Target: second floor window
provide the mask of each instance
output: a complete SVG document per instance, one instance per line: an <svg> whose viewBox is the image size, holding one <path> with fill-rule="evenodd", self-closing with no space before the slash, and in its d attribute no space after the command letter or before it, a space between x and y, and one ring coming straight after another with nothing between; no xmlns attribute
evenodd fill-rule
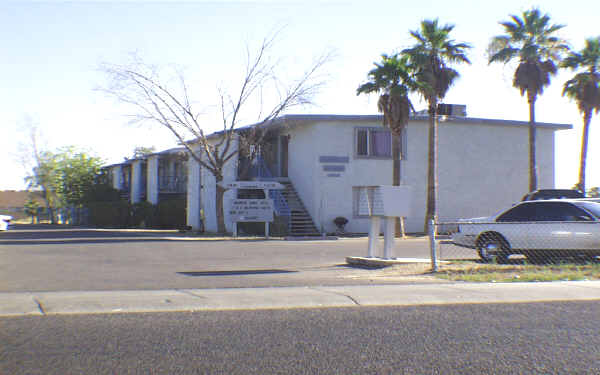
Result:
<svg viewBox="0 0 600 375"><path fill-rule="evenodd" d="M356 131L356 157L363 157L388 158L392 156L392 143L390 130L377 128L358 128Z"/></svg>

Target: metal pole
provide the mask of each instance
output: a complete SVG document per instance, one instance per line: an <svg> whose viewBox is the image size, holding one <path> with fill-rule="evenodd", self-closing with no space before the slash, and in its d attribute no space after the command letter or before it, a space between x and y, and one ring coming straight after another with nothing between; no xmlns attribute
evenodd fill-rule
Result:
<svg viewBox="0 0 600 375"><path fill-rule="evenodd" d="M377 249L377 241L379 236L380 222L380 216L371 216L371 224L369 233L368 250L368 257L370 258L374 257Z"/></svg>
<svg viewBox="0 0 600 375"><path fill-rule="evenodd" d="M395 217L387 217L386 215L385 220L384 246L384 259L392 259L392 254L394 246L395 236Z"/></svg>
<svg viewBox="0 0 600 375"><path fill-rule="evenodd" d="M430 241L431 257L432 272L437 272L438 268L437 259L437 243L435 237L436 230L435 225L435 220L432 219L429 224L429 237Z"/></svg>
<svg viewBox="0 0 600 375"><path fill-rule="evenodd" d="M268 221L266 221L265 224L265 237L268 241L269 237L269 228L270 226Z"/></svg>

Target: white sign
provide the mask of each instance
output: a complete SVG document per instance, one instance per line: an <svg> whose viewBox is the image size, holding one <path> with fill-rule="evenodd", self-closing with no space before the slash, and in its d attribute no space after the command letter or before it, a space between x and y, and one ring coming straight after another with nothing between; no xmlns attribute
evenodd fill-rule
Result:
<svg viewBox="0 0 600 375"><path fill-rule="evenodd" d="M274 220L273 215L273 203L271 199L236 199L231 202L231 207L229 212L232 222L271 222Z"/></svg>
<svg viewBox="0 0 600 375"><path fill-rule="evenodd" d="M411 215L411 206L412 196L410 187L406 186L374 186L359 189L359 215L398 217L407 217Z"/></svg>
<svg viewBox="0 0 600 375"><path fill-rule="evenodd" d="M234 181L232 182L222 182L217 184L225 189L235 189L233 188L242 189L284 189L283 185L277 182L273 181Z"/></svg>

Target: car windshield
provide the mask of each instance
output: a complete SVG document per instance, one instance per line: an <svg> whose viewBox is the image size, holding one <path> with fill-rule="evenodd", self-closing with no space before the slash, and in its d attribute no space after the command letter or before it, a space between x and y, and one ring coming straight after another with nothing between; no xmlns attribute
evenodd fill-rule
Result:
<svg viewBox="0 0 600 375"><path fill-rule="evenodd" d="M586 210L592 214L598 219L600 219L600 203L596 202L577 202L577 205Z"/></svg>

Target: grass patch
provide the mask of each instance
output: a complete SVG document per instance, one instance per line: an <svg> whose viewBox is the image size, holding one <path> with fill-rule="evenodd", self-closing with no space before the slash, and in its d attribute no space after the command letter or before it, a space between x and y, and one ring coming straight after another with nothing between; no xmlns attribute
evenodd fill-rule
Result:
<svg viewBox="0 0 600 375"><path fill-rule="evenodd" d="M470 262L452 262L440 266L437 273L433 273L434 276L451 281L484 282L520 282L553 281L596 280L600 280L600 263L583 263L579 264L573 263L536 265L528 264L517 265L513 264L502 265L496 264L481 264Z"/></svg>

